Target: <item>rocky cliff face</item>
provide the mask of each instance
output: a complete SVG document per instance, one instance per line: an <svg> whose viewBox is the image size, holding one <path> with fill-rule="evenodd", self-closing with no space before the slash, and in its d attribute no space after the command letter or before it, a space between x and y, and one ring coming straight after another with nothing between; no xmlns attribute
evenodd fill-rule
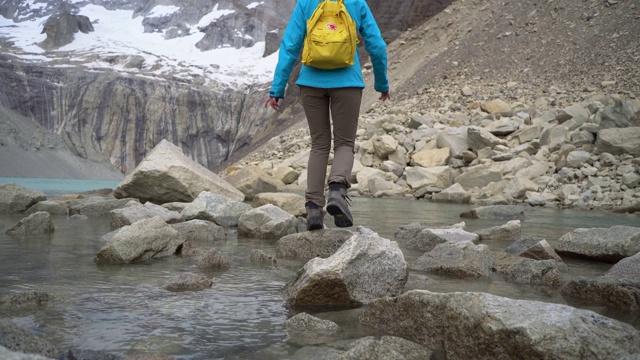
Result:
<svg viewBox="0 0 640 360"><path fill-rule="evenodd" d="M31 65L17 65L0 56L0 88L11 90L2 92L0 100L4 106L31 118L49 130L68 140L81 156L86 158L101 153L124 173L130 172L151 148L163 139L167 139L181 146L186 153L202 164L211 168L228 158L231 153L246 146L273 127L260 105L264 94L256 87L250 87L243 91L214 91L208 88L175 81L163 81L150 79L125 77L108 72L91 72L70 68L50 68Z"/></svg>

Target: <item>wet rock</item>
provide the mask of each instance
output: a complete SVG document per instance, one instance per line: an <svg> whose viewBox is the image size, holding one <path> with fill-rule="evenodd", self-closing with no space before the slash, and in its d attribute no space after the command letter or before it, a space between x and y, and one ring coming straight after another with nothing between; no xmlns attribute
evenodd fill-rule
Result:
<svg viewBox="0 0 640 360"><path fill-rule="evenodd" d="M568 267L564 263L561 257L557 254L553 248L547 241L543 239L532 246L521 252L515 255L523 257L528 258L535 260L555 260L558 266L561 271L567 271Z"/></svg>
<svg viewBox="0 0 640 360"><path fill-rule="evenodd" d="M174 292L191 291L198 291L206 289L212 287L213 281L207 277L201 274L191 273L183 273L173 277L165 282L162 287L166 290Z"/></svg>
<svg viewBox="0 0 640 360"><path fill-rule="evenodd" d="M210 249L198 260L197 265L200 269L207 271L223 270L227 270L231 268L231 263L223 253L216 249Z"/></svg>
<svg viewBox="0 0 640 360"><path fill-rule="evenodd" d="M339 360L344 352L333 348L322 346L306 346L296 351L291 357L291 360Z"/></svg>
<svg viewBox="0 0 640 360"><path fill-rule="evenodd" d="M279 238L297 232L297 222L296 217L285 211L271 204L267 204L251 210L241 215L238 221L238 234L252 237L263 238Z"/></svg>
<svg viewBox="0 0 640 360"><path fill-rule="evenodd" d="M293 193L260 193L255 196L252 203L252 207L259 207L263 205L270 204L274 205L295 216L302 216L306 215L305 205L305 198L301 195Z"/></svg>
<svg viewBox="0 0 640 360"><path fill-rule="evenodd" d="M479 242L487 241L508 242L506 241L512 242L520 239L521 235L521 224L520 220L511 220L505 224L475 231L475 232L479 237Z"/></svg>
<svg viewBox="0 0 640 360"><path fill-rule="evenodd" d="M254 264L264 266L275 266L277 263L277 259L274 257L267 254L260 250L256 249L252 249L249 258L251 263Z"/></svg>
<svg viewBox="0 0 640 360"><path fill-rule="evenodd" d="M149 219L145 219L124 227L114 234L110 240L97 254L93 260L99 265L108 264L126 264L166 256L173 255L179 252L185 240L183 236L176 230L159 218L155 217Z"/></svg>
<svg viewBox="0 0 640 360"><path fill-rule="evenodd" d="M370 337L360 339L353 342L348 350L340 359L343 360L357 360L361 359L382 360L389 360L393 359L404 360L413 360L430 359L432 354L429 350L415 343L399 337L391 336L383 336L380 340Z"/></svg>
<svg viewBox="0 0 640 360"><path fill-rule="evenodd" d="M2 296L0 298L0 313L10 313L14 314L19 312L28 311L35 311L46 307L50 302L54 300L54 297L48 293L36 291L31 291L27 292L15 293Z"/></svg>
<svg viewBox="0 0 640 360"><path fill-rule="evenodd" d="M66 205L57 201L52 201L47 200L43 201L40 201L35 204L27 209L25 213L26 215L30 215L36 212L43 211L47 212L53 215L67 215L69 210Z"/></svg>
<svg viewBox="0 0 640 360"><path fill-rule="evenodd" d="M615 308L624 309L625 311L636 312L640 310L640 253L621 260L602 276L592 279L582 277L570 281L561 290L564 296L581 299Z"/></svg>
<svg viewBox="0 0 640 360"><path fill-rule="evenodd" d="M7 320L0 319L0 345L5 347L11 351L27 354L34 354L43 356L49 358L57 358L58 351L53 344L24 330L16 325Z"/></svg>
<svg viewBox="0 0 640 360"><path fill-rule="evenodd" d="M640 228L636 227L622 226L614 226L610 228L579 228L561 236L557 243L555 248L560 254L565 253L573 255L583 256L604 261L616 262L626 257L632 256L640 252Z"/></svg>
<svg viewBox="0 0 640 360"><path fill-rule="evenodd" d="M107 352L91 350L81 349L70 349L63 354L58 360L125 360L122 356L107 353Z"/></svg>
<svg viewBox="0 0 640 360"><path fill-rule="evenodd" d="M73 205L69 208L69 215L104 216L109 215L111 211L129 206L131 201L139 202L138 200L129 198L117 199L101 199L91 198L93 199L88 199Z"/></svg>
<svg viewBox="0 0 640 360"><path fill-rule="evenodd" d="M159 205L148 202L143 205L136 201L131 201L126 207L113 210L109 213L111 227L114 228L130 225L138 221L154 217L158 217L168 223L177 223L183 220L181 213L169 210Z"/></svg>
<svg viewBox="0 0 640 360"><path fill-rule="evenodd" d="M27 217L22 219L15 225L7 230L5 233L11 235L23 235L32 234L51 233L55 231L55 229L50 214L44 211L40 211L32 214Z"/></svg>
<svg viewBox="0 0 640 360"><path fill-rule="evenodd" d="M354 232L344 229L334 228L336 229L327 229L315 231L306 231L301 233L291 234L283 237L279 239L276 245L276 256L284 258L292 258L311 259L317 257L326 258L334 254L348 239L354 235Z"/></svg>
<svg viewBox="0 0 640 360"><path fill-rule="evenodd" d="M41 191L25 188L14 183L0 184L0 213L5 212L21 212L26 210L33 205L40 201L46 201L46 196Z"/></svg>
<svg viewBox="0 0 640 360"><path fill-rule="evenodd" d="M540 241L528 235L524 235L513 243L502 250L507 253L513 255L517 255L522 253L533 246Z"/></svg>
<svg viewBox="0 0 640 360"><path fill-rule="evenodd" d="M186 220L196 219L212 221L221 226L226 227L234 227L238 225L238 221L241 215L253 209L250 205L221 195L212 193L207 191L203 191L198 195L196 199L185 207L181 213Z"/></svg>
<svg viewBox="0 0 640 360"><path fill-rule="evenodd" d="M341 333L340 327L335 323L331 321L318 318L303 312L296 315L286 321L285 328L287 335L286 342L298 346L304 346L325 344L337 339Z"/></svg>
<svg viewBox="0 0 640 360"><path fill-rule="evenodd" d="M203 191L209 191L237 201L244 201L244 195L230 184L203 166L184 155L180 148L166 140L162 140L116 188L114 194L116 198L122 198L131 197L136 198L144 202L149 201L160 204L170 202L191 202Z"/></svg>
<svg viewBox="0 0 640 360"><path fill-rule="evenodd" d="M195 219L181 223L170 225L175 229L187 240L191 242L205 242L226 241L228 238L228 231L224 228L211 221Z"/></svg>
<svg viewBox="0 0 640 360"><path fill-rule="evenodd" d="M377 299L368 305L360 319L362 323L423 345L431 349L444 349L447 359L462 359L537 358L539 354L555 359L576 359L587 353L594 359L614 359L640 351L640 333L630 325L602 316L590 311L577 309L565 305L523 300L514 300L485 293L458 292L454 293L434 293L422 290L412 290L397 297Z"/></svg>
<svg viewBox="0 0 640 360"><path fill-rule="evenodd" d="M424 229L414 237L409 239L407 243L407 248L414 249L427 252L432 250L438 245L444 243L452 243L457 244L467 242L477 244L479 240L479 236L477 234L471 233L459 228L441 228L437 229Z"/></svg>
<svg viewBox="0 0 640 360"><path fill-rule="evenodd" d="M385 239L369 229L358 227L358 233L345 242L336 253L326 259L316 258L310 260L282 290L283 296L288 304L294 308L318 306L353 306L367 303L382 296L391 296L399 294L407 280L407 265L397 243Z"/></svg>
<svg viewBox="0 0 640 360"><path fill-rule="evenodd" d="M486 245L476 245L470 242L453 243L447 242L438 245L410 264L411 270L420 271L436 274L452 276L462 278L472 278L487 277L491 275L493 263L490 252Z"/></svg>
<svg viewBox="0 0 640 360"><path fill-rule="evenodd" d="M564 281L560 268L555 260L535 260L518 256L514 256L503 252L493 252L493 267L499 273L508 281L518 283L534 285L557 286L561 285Z"/></svg>
<svg viewBox="0 0 640 360"><path fill-rule="evenodd" d="M45 357L40 355L30 354L25 354L21 352L16 352L12 351L1 345L0 346L0 359L7 360L51 360L51 358Z"/></svg>
<svg viewBox="0 0 640 360"><path fill-rule="evenodd" d="M525 208L521 206L513 205L494 205L490 206L479 207L467 212L460 213L460 218L481 219L523 219L525 215Z"/></svg>

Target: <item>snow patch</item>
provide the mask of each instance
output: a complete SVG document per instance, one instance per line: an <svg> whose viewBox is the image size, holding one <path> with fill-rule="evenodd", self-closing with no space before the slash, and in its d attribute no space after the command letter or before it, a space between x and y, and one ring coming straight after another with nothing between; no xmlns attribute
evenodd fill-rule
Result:
<svg viewBox="0 0 640 360"><path fill-rule="evenodd" d="M171 15L181 10L180 9L179 7L174 6L156 5L147 16L148 17L162 17L166 16Z"/></svg>
<svg viewBox="0 0 640 360"><path fill-rule="evenodd" d="M252 9L258 7L260 5L264 4L264 1L260 1L262 2L253 2L249 4L246 6L248 9Z"/></svg>
<svg viewBox="0 0 640 360"><path fill-rule="evenodd" d="M234 13L234 10L218 10L218 4L216 4L214 8L211 12L204 16L203 16L199 22L196 26L196 27L200 28L205 27L214 22L219 18L225 15L229 14Z"/></svg>

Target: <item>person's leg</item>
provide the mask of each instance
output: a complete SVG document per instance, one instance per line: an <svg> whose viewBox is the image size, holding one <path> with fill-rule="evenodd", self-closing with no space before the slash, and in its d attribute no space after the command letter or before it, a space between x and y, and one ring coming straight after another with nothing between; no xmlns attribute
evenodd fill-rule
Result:
<svg viewBox="0 0 640 360"><path fill-rule="evenodd" d="M325 206L325 199L324 192L327 166L331 145L331 129L329 108L330 102L329 96L326 89L323 89L300 86L300 96L307 120L310 132L311 142L311 148L307 170L307 186L305 194L305 198L306 202L311 202L321 208Z"/></svg>
<svg viewBox="0 0 640 360"><path fill-rule="evenodd" d="M362 92L361 88L340 88L330 90L331 104L331 115L333 122L334 152L334 157L329 178L329 193L327 205L327 211L334 216L335 225L339 227L348 227L353 225L353 219L348 207L347 189L351 186L349 180L354 160L354 149Z"/></svg>

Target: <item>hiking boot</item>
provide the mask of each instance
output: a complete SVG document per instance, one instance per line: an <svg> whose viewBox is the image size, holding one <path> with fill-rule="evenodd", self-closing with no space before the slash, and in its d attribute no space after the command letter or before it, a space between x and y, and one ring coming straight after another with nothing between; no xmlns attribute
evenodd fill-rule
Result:
<svg viewBox="0 0 640 360"><path fill-rule="evenodd" d="M324 228L323 221L323 213L321 208L311 202L307 202L305 205L307 213L306 219L307 225L307 231L318 230Z"/></svg>
<svg viewBox="0 0 640 360"><path fill-rule="evenodd" d="M329 186L329 190L326 211L333 216L336 227L349 227L353 226L353 218L348 208L350 199L347 195L347 190L346 185L342 184L331 183Z"/></svg>

